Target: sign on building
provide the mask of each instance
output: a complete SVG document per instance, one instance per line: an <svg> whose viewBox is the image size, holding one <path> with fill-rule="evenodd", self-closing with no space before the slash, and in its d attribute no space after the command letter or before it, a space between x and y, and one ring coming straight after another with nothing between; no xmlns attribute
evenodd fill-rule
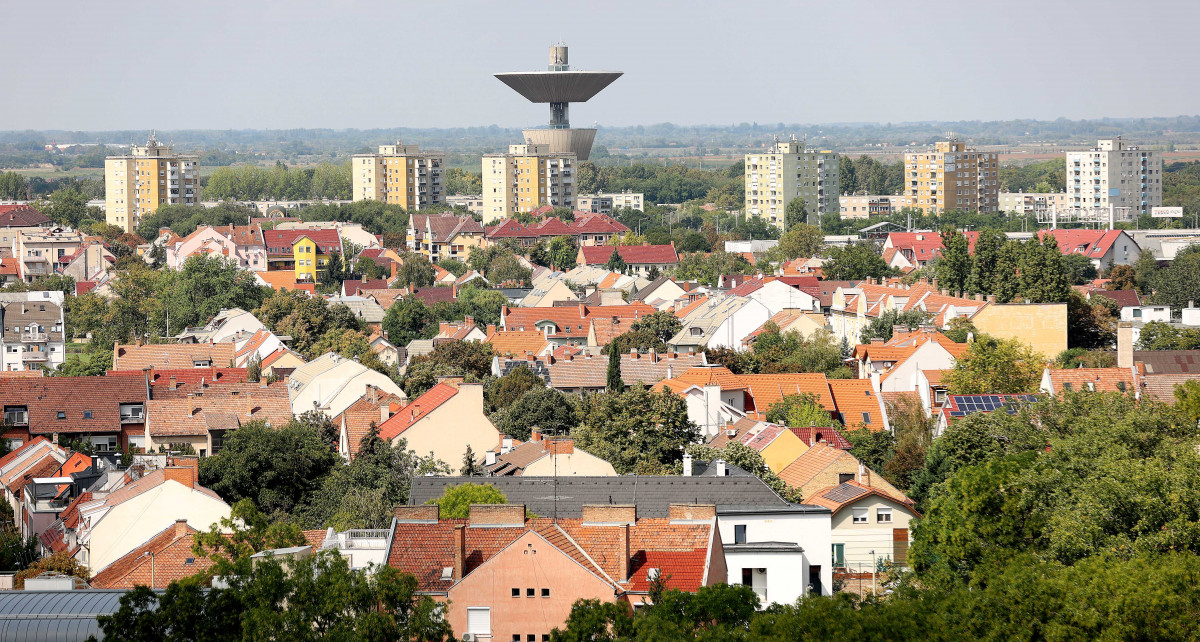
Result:
<svg viewBox="0 0 1200 642"><path fill-rule="evenodd" d="M1160 207L1152 207L1151 216L1155 218L1181 218L1183 215L1183 207Z"/></svg>

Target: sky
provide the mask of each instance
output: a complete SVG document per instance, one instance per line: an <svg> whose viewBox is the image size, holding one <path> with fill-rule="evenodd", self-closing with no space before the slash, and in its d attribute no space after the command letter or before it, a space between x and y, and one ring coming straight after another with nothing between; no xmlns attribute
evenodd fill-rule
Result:
<svg viewBox="0 0 1200 642"><path fill-rule="evenodd" d="M837 0L807 1L602 0L593 2L505 0L342 1L318 0L73 1L5 0L0 1L0 89L0 130L235 129L532 126L546 124L548 106L529 103L490 75L495 72L545 69L548 45L567 42L572 68L623 71L625 75L587 103L571 105L574 125L682 124L883 122L1174 116L1200 113L1200 49L1193 42L1200 6L1195 0L942 2Z"/></svg>

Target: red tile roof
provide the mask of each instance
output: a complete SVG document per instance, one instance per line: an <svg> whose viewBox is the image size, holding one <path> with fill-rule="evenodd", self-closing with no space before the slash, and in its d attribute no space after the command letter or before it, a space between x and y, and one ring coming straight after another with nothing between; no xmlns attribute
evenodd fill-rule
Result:
<svg viewBox="0 0 1200 642"><path fill-rule="evenodd" d="M38 210L28 205L19 204L17 205L0 205L0 227L32 227L45 225L50 223L50 218Z"/></svg>
<svg viewBox="0 0 1200 642"><path fill-rule="evenodd" d="M611 246L585 246L581 249L586 265L604 265L610 259L614 246L626 264L634 265L641 264L671 264L678 263L678 255L673 244L671 245L633 245Z"/></svg>
<svg viewBox="0 0 1200 642"><path fill-rule="evenodd" d="M1106 255L1113 245L1125 233L1119 230L1056 229L1058 230L1043 230L1039 232L1039 238L1043 238L1047 234L1054 236L1060 251L1063 255L1074 254L1080 254L1093 259L1098 259Z"/></svg>
<svg viewBox="0 0 1200 642"><path fill-rule="evenodd" d="M380 437L386 441L390 441L401 434L458 393L458 388L446 383L438 383L425 393L411 402L395 415L390 418L380 426Z"/></svg>
<svg viewBox="0 0 1200 642"><path fill-rule="evenodd" d="M550 338L582 338L588 335L591 320L616 318L628 320L637 319L654 313L657 309L643 303L635 303L626 305L600 306L588 306L583 304L542 308L508 308L502 317L502 325L507 330L535 331L539 322L549 321L554 324L555 332Z"/></svg>
<svg viewBox="0 0 1200 642"><path fill-rule="evenodd" d="M215 367L164 369L151 368L149 372L151 386L166 386L170 384L173 377L177 385L190 384L238 383L247 381L247 368L220 368ZM145 378L146 371L140 370L109 370L106 376L113 377L127 377L141 380Z"/></svg>
<svg viewBox="0 0 1200 642"><path fill-rule="evenodd" d="M328 255L334 252L342 253L340 232L336 229L311 229L285 230L273 229L263 231L263 241L269 256L276 257L291 257L293 253L292 248L296 241L303 237L307 237L316 243L319 249L319 253Z"/></svg>
<svg viewBox="0 0 1200 642"><path fill-rule="evenodd" d="M121 431L120 403L143 404L147 398L145 382L142 378L116 377L45 377L8 379L0 387L0 406L25 406L29 414L29 430L34 434L95 432L105 433ZM62 419L58 418L58 412L64 413Z"/></svg>
<svg viewBox="0 0 1200 642"><path fill-rule="evenodd" d="M208 570L213 564L209 558L195 555L192 550L197 530L185 522L173 524L158 533L149 540L115 561L94 576L90 582L92 587L98 589L131 589L137 586L146 586L156 589L165 589L170 583Z"/></svg>
<svg viewBox="0 0 1200 642"><path fill-rule="evenodd" d="M823 441L837 449L848 450L852 449L852 445L835 427L791 427L788 429L810 447Z"/></svg>

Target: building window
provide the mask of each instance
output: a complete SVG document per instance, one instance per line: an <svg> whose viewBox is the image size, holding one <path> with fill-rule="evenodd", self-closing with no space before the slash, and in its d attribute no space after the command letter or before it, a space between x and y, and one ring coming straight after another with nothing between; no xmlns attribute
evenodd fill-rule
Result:
<svg viewBox="0 0 1200 642"><path fill-rule="evenodd" d="M491 636L491 622L490 607L468 607L467 612L468 617L467 628L467 632L478 635Z"/></svg>
<svg viewBox="0 0 1200 642"><path fill-rule="evenodd" d="M870 412L862 412L862 424L872 424Z"/></svg>
<svg viewBox="0 0 1200 642"><path fill-rule="evenodd" d="M747 540L746 537L746 525L742 524L734 525L734 544L745 544Z"/></svg>
<svg viewBox="0 0 1200 642"><path fill-rule="evenodd" d="M520 589L515 587L511 589L511 595L515 598L520 597L521 593Z"/></svg>
<svg viewBox="0 0 1200 642"><path fill-rule="evenodd" d="M855 477L854 473L838 473L838 485L853 481L854 477Z"/></svg>
<svg viewBox="0 0 1200 642"><path fill-rule="evenodd" d="M91 419L92 417L92 411L90 410L87 410L83 411L83 418L86 419Z"/></svg>
<svg viewBox="0 0 1200 642"><path fill-rule="evenodd" d="M550 597L550 589L548 588L542 588L541 591L541 597L546 598Z"/></svg>
<svg viewBox="0 0 1200 642"><path fill-rule="evenodd" d="M56 414L56 418L61 420L66 418L66 413L63 411L58 411Z"/></svg>
<svg viewBox="0 0 1200 642"><path fill-rule="evenodd" d="M868 523L868 508L854 508L853 511L852 524L864 524Z"/></svg>
<svg viewBox="0 0 1200 642"><path fill-rule="evenodd" d="M892 508L877 508L876 511L877 523L892 523Z"/></svg>
<svg viewBox="0 0 1200 642"><path fill-rule="evenodd" d="M526 596L529 597L534 597L536 593L536 592L534 588L527 588L526 591Z"/></svg>
<svg viewBox="0 0 1200 642"><path fill-rule="evenodd" d="M832 546L832 558L834 567L845 567L845 556L844 552L845 544L841 543L834 543Z"/></svg>
<svg viewBox="0 0 1200 642"><path fill-rule="evenodd" d="M750 568L742 568L742 585L747 586L752 586L752 576L753 570Z"/></svg>

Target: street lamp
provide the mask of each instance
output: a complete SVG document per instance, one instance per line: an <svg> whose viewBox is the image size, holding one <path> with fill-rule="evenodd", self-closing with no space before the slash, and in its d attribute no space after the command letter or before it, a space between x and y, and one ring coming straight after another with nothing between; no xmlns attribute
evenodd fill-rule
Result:
<svg viewBox="0 0 1200 642"><path fill-rule="evenodd" d="M871 570L872 578L872 591L873 595L877 595L876 586L876 570L877 566L876 561L875 552L876 551L872 550L868 552L872 558L872 566Z"/></svg>

